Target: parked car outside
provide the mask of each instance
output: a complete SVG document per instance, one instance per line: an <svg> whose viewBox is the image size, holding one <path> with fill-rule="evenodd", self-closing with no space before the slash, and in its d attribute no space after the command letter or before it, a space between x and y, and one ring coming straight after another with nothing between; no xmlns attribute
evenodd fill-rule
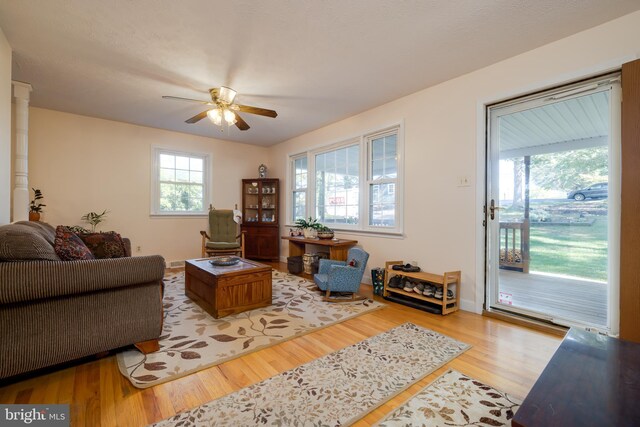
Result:
<svg viewBox="0 0 640 427"><path fill-rule="evenodd" d="M567 199L573 199L577 201L582 201L588 198L595 199L608 197L608 183L606 182L604 183L599 183L593 184L586 188L573 190L567 194Z"/></svg>

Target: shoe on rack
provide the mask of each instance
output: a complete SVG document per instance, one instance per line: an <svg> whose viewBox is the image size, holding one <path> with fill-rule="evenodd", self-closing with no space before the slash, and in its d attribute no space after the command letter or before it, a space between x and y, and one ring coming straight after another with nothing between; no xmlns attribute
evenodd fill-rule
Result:
<svg viewBox="0 0 640 427"><path fill-rule="evenodd" d="M402 271L404 267L404 265L400 264L394 264L392 267L393 270Z"/></svg>
<svg viewBox="0 0 640 427"><path fill-rule="evenodd" d="M411 281L407 280L404 285L403 290L407 292L413 292L414 285Z"/></svg>
<svg viewBox="0 0 640 427"><path fill-rule="evenodd" d="M442 288L438 288L435 292L434 298L435 297L437 299L443 299L443 293Z"/></svg>
<svg viewBox="0 0 640 427"><path fill-rule="evenodd" d="M420 272L420 267L414 266L413 266L410 264L405 264L402 269L402 271L407 272Z"/></svg>
<svg viewBox="0 0 640 427"><path fill-rule="evenodd" d="M429 284L425 284L425 287L422 294L427 297L431 297L432 299L435 295L435 293L436 289L435 286Z"/></svg>
<svg viewBox="0 0 640 427"><path fill-rule="evenodd" d="M418 282L414 284L413 291L414 292L420 295L423 293L425 286L425 284L420 282Z"/></svg>
<svg viewBox="0 0 640 427"><path fill-rule="evenodd" d="M447 292L447 299L451 299L455 298L454 292L452 290L448 289Z"/></svg>
<svg viewBox="0 0 640 427"><path fill-rule="evenodd" d="M401 286L401 277L399 276L394 276L390 278L388 284L386 285L390 288L400 288Z"/></svg>

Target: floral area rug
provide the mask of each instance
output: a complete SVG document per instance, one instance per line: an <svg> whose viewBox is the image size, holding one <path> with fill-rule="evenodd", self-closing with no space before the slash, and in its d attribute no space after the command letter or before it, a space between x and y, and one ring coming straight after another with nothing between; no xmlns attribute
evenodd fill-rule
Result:
<svg viewBox="0 0 640 427"><path fill-rule="evenodd" d="M410 323L406 323L388 331L347 347L203 405L160 422L154 426L239 426L266 425L293 426L342 426L351 424L411 385L469 348L467 344Z"/></svg>
<svg viewBox="0 0 640 427"><path fill-rule="evenodd" d="M383 307L383 304L370 300L340 303L329 303L322 300L323 295L315 287L314 283L299 277L273 270L273 305L219 319L214 318L184 295L184 272L171 274L165 277L164 322L159 351L145 355L135 349L128 350L116 355L121 373L137 388L145 388L183 376L243 355Z"/></svg>
<svg viewBox="0 0 640 427"><path fill-rule="evenodd" d="M520 406L521 401L451 369L386 417L376 426L383 427L428 426L438 427L463 426L510 426L512 417Z"/></svg>

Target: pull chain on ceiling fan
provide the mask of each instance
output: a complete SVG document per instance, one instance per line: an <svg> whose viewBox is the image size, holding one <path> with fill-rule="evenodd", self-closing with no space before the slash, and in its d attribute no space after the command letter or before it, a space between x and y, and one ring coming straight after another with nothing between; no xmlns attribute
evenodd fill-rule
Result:
<svg viewBox="0 0 640 427"><path fill-rule="evenodd" d="M217 126L222 126L223 120L229 125L235 125L242 131L248 130L250 127L237 112L239 111L273 118L278 117L276 111L257 107L243 105L233 103L238 92L228 87L222 86L219 88L212 88L209 90L211 97L211 101L205 101L187 98L168 96L162 96L165 99L179 100L198 103L215 107L204 111L186 120L185 123L194 124L206 117Z"/></svg>

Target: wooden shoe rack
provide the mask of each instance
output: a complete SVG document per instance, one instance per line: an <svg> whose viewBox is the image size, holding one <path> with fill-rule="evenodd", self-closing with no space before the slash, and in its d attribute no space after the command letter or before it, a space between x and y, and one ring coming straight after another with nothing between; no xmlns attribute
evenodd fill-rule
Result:
<svg viewBox="0 0 640 427"><path fill-rule="evenodd" d="M461 271L446 272L443 274L434 274L426 272L405 272L401 270L393 270L393 265L403 265L403 261L389 261L385 263L385 272L383 296L387 298L390 294L398 294L407 297L427 302L441 307L441 314L445 315L455 311L459 310L460 300L460 290ZM400 288L392 288L388 287L389 280L393 275L397 275L429 283L441 287L443 292L443 298L442 300L426 296L412 292L407 292ZM451 285L455 285L455 297L451 299L446 300L447 290Z"/></svg>

